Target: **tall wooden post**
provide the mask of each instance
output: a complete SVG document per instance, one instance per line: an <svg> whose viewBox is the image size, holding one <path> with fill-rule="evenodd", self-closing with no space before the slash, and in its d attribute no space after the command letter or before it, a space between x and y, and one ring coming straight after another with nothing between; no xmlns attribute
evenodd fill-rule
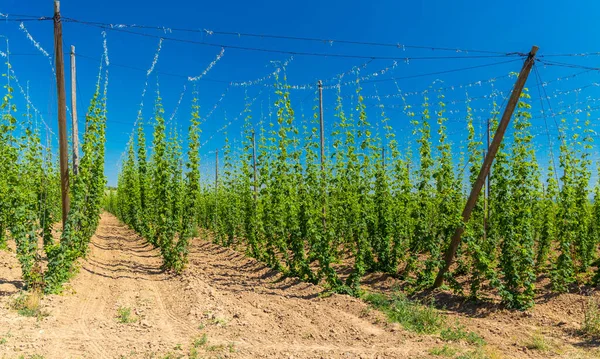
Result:
<svg viewBox="0 0 600 359"><path fill-rule="evenodd" d="M218 148L215 153L216 164L215 165L215 191L217 191L218 187L218 160L219 162L218 151L219 153Z"/></svg>
<svg viewBox="0 0 600 359"><path fill-rule="evenodd" d="M490 185L490 174L488 173L486 177L486 183L484 193L484 213L483 234L483 238L485 242L487 240L488 228L489 216L490 212L489 207ZM484 159L489 149L490 143L490 119L489 116L487 120L486 133L486 148L484 154Z"/></svg>
<svg viewBox="0 0 600 359"><path fill-rule="evenodd" d="M517 105L524 86L535 60L535 55L538 49L538 46L533 46L520 72L513 89L497 130L490 146L479 174L473 186L462 214L465 225L469 220L492 164L500 145L513 113ZM465 229L463 224L456 229L445 255L445 263L444 267L440 269L434 283L433 287L437 288L443 284L445 274L449 269L454 259L455 254L460 242L462 234Z"/></svg>
<svg viewBox="0 0 600 359"><path fill-rule="evenodd" d="M320 134L320 152L321 170L321 174L323 182L322 185L325 186L326 177L325 170L325 152L324 145L325 147L324 136L324 126L323 103L323 91L322 80L318 80L319 106ZM322 211L322 222L324 231L326 227L326 203L328 197L324 196Z"/></svg>
<svg viewBox="0 0 600 359"><path fill-rule="evenodd" d="M320 154L321 166L321 170L324 171L324 156L325 158L324 151L324 132L323 99L322 95L323 91L322 82L320 79L318 83L319 101L319 107L320 129Z"/></svg>
<svg viewBox="0 0 600 359"><path fill-rule="evenodd" d="M75 46L71 46L70 61L71 59L71 107L72 121L73 143L73 172L76 176L78 172L79 162L79 145L78 128L77 105L77 100L76 91L77 87L76 76L76 65Z"/></svg>
<svg viewBox="0 0 600 359"><path fill-rule="evenodd" d="M66 222L70 206L69 191L68 147L67 139L66 106L65 79L62 36L62 26L60 12L60 1L55 0L54 5L54 43L55 61L57 89L58 111L59 146L61 185L62 209L62 213L63 229Z"/></svg>
<svg viewBox="0 0 600 359"><path fill-rule="evenodd" d="M257 201L258 192L257 171L257 165L256 148L255 133L253 129L252 134L252 138L253 146L252 144L253 152L253 161L254 181L254 199L256 203Z"/></svg>

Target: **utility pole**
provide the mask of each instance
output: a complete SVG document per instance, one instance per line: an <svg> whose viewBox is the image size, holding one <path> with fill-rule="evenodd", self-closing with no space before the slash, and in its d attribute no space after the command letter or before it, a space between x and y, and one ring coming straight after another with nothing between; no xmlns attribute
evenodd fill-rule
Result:
<svg viewBox="0 0 600 359"><path fill-rule="evenodd" d="M254 197L255 203L257 202L258 190L257 173L257 169L256 148L255 133L253 129L252 133L252 137L253 147L252 145L253 151L253 160L254 180Z"/></svg>
<svg viewBox="0 0 600 359"><path fill-rule="evenodd" d="M76 175L78 174L79 161L79 148L78 125L77 111L76 82L76 67L75 46L72 45L71 48L70 58L71 62L71 108L72 120L73 142L73 174Z"/></svg>
<svg viewBox="0 0 600 359"><path fill-rule="evenodd" d="M62 206L62 215L63 229L65 225L70 206L69 191L68 152L66 114L66 104L65 81L62 33L62 25L60 11L60 1L54 0L54 46L57 88L58 108L59 147L60 165L61 188Z"/></svg>
<svg viewBox="0 0 600 359"><path fill-rule="evenodd" d="M440 269L434 283L433 287L438 289L443 283L445 274L449 269L453 261L463 233L465 229L464 226L469 220L485 181L503 138L517 104L531 69L535 61L535 55L538 49L538 46L533 46L519 74L502 117L491 144L489 147L479 174L473 186L462 214L464 224L457 228L451 240L451 242L445 254L445 263L444 267Z"/></svg>

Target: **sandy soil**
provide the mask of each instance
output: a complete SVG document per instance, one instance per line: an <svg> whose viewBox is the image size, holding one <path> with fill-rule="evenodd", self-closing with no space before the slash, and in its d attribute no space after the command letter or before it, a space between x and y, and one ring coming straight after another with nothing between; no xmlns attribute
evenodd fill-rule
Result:
<svg viewBox="0 0 600 359"><path fill-rule="evenodd" d="M0 358L30 358L35 354L48 358L185 358L189 357L210 358L434 358L430 351L445 345L438 337L407 332L398 325L387 323L383 315L357 299L342 295L322 296L322 288L290 278L283 279L274 271L234 250L223 248L200 239L194 241L190 255L190 266L182 276L173 276L160 270L160 254L113 216L105 213L92 240L90 254L81 264L80 272L71 282L64 294L44 297L42 304L47 316L40 319L21 316L9 307L21 288L20 269L13 253L0 251ZM487 343L480 358L600 357L594 346L573 334L582 314L580 295L567 295L547 301L528 314L481 308L470 309L463 304L455 303L446 311L451 321L457 319L468 328L481 334ZM526 349L525 341L532 335L545 335L552 349L542 352ZM119 309L131 311L130 323L119 322ZM454 343L459 353L473 352L466 344ZM385 278L366 278L381 283L386 284Z"/></svg>
<svg viewBox="0 0 600 359"><path fill-rule="evenodd" d="M12 253L0 252L0 335L7 342L0 345L0 357L15 358L37 354L50 358L162 358L172 352L172 358L189 355L192 342L206 334L207 343L198 347L199 357L263 358L408 358L427 356L436 339L406 333L396 325L373 324L384 320L379 313L367 310L367 306L359 300L342 295L320 298L321 288L289 279L280 280L278 274L239 253L199 240L195 241L190 257L190 266L184 275L175 277L161 271L159 253L110 214L103 214L97 233L92 239L90 255L82 264L80 272L63 295L44 297L43 309L49 315L41 320L21 316L7 307L21 286L19 266ZM131 308L133 323L119 323L118 308Z"/></svg>

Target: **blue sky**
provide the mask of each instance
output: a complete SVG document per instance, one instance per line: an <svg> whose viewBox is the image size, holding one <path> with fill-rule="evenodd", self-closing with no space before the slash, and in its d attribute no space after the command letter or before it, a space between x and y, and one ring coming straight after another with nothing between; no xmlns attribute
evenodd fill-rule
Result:
<svg viewBox="0 0 600 359"><path fill-rule="evenodd" d="M137 0L74 1L64 0L61 5L63 16L88 21L277 35L509 52L528 52L533 44L540 46L539 55L600 51L596 38L600 33L597 17L600 4L595 2L531 1L371 1L330 1L274 2L216 1L212 2ZM156 52L158 39L109 30L106 34L111 65L108 106L106 173L110 185L116 185L117 168L137 114L148 69ZM464 116L466 92L474 99L489 94L494 87L507 94L514 80L505 76L511 71L519 71L522 61L443 74L396 80L403 93L420 92L432 85L437 88L455 86L444 91L448 104L449 130L457 160L466 135ZM144 119L150 123L157 79L168 117L172 114L186 82L188 87L174 121L185 134L189 118L190 85L185 77L199 75L219 52L220 48L165 40L155 72L150 76L144 109ZM237 46L300 52L345 54L384 57L475 56L479 53L459 53L400 47L396 48L230 36L132 29L136 32ZM0 34L9 38L12 65L21 85L29 82L31 99L56 134L56 101L55 82L48 59L37 50L19 28L19 23L0 21ZM223 57L198 85L202 116L208 113L232 81L240 82L261 78L274 71L271 61L286 61L291 55L227 48ZM363 83L371 123L379 121L375 90L382 96L399 94L395 82L388 79L495 63L514 58L461 58L399 61L393 69L393 60L375 59L360 71L360 76L388 81ZM215 157L210 152L222 146L225 132L232 138L240 138L241 119L219 131L227 122L235 119L243 108L245 92L255 101L252 110L256 123L262 112L266 117L274 97L263 85L232 87L203 127L203 168L210 177ZM93 88L102 50L101 28L72 23L64 23L64 50L74 44L82 57L78 58L78 103L81 127ZM555 111L580 101L582 110L599 94L595 85L587 87L579 93L559 93L600 82L597 71L590 71L570 79L554 80L582 72L582 69L537 65L548 95L554 96L550 104ZM364 59L321 57L296 55L286 68L290 84L314 84L317 79L330 79L368 61ZM536 77L532 75L528 83L534 108L533 131L540 161L545 168L550 152L544 119L539 114L540 106ZM2 0L0 12L16 19L18 14L51 16L53 8L51 0ZM401 144L409 140L411 128L399 98L391 97L382 101ZM53 54L52 21L24 23L29 32L49 54ZM292 101L298 116L311 117L314 103L314 90L293 90ZM600 56L556 57L546 59L596 67ZM325 117L331 131L335 94L333 90L325 90ZM490 101L482 98L471 103L480 122L487 117ZM352 85L342 88L348 112L354 104ZM423 96L413 95L406 99L417 110ZM20 113L24 111L24 99L17 93L16 100ZM553 119L546 119L550 133L556 133ZM594 127L598 121L598 111L590 111ZM368 75L389 67L384 75L374 77ZM480 82L465 89L458 85ZM596 144L593 158L598 158ZM346 75L346 81L357 75ZM493 84L487 80L499 77ZM152 131L148 128L148 143Z"/></svg>

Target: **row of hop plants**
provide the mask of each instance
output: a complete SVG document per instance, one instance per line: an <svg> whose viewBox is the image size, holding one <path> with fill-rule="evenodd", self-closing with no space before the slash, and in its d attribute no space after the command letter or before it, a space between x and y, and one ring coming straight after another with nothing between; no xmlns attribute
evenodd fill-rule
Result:
<svg viewBox="0 0 600 359"><path fill-rule="evenodd" d="M11 248L10 241L14 241L15 252L21 266L25 289L55 293L60 292L64 283L77 272L76 263L77 259L85 256L90 239L98 225L105 183L104 170L104 155L106 108L106 87L102 95L99 74L97 86L86 117L86 128L82 145L83 156L77 174L70 173L70 187L71 207L63 230L60 222L61 216L60 176L57 159L53 155L49 141L45 147L42 142L42 135L27 106L26 114L19 118L12 87L8 84L4 86L5 94L0 105L1 118L0 123L0 248L7 250Z"/></svg>
<svg viewBox="0 0 600 359"><path fill-rule="evenodd" d="M401 149L381 103L376 119L368 119L360 82L356 81L350 108L337 88L334 131L326 140L331 144L322 163L320 157L319 120L316 106L311 120L297 115L292 104L285 71L275 76L273 108L269 116L253 121L251 102L246 98L242 141L233 146L228 139L222 149L224 163L218 181L202 180L199 168L200 111L196 91L193 98L186 156L182 155L182 140L174 130L167 133L160 96L156 100L152 155L148 156L142 118L138 119L138 130L128 144L126 159L119 176L118 189L108 195L104 206L161 250L165 269L181 272L185 267L190 239L198 234L223 246L233 246L289 276L295 276L307 282L319 283L336 292L359 295L361 281L367 273L380 272L402 279L410 291L431 287L455 228L461 224L461 210L483 160L484 146L475 131L473 111L466 101L467 154L456 157L447 135L445 93L432 87L425 92L420 106L410 106L403 97L404 115L412 122L414 146ZM497 293L508 308L525 309L533 305L539 276L550 277L552 291L568 292L575 283L597 282L597 249L600 230L600 186L590 189L592 139L588 111L585 119L561 123L559 169L550 165L545 177L535 156L531 124L530 95L524 90L512 121L513 130L504 140L491 171L488 204L481 194L460 246L456 263L446 277L448 286L456 292L476 299L489 292ZM495 101L498 93L491 93L492 130L498 125L496 118L501 110ZM437 144L432 143L432 131L437 131Z"/></svg>

